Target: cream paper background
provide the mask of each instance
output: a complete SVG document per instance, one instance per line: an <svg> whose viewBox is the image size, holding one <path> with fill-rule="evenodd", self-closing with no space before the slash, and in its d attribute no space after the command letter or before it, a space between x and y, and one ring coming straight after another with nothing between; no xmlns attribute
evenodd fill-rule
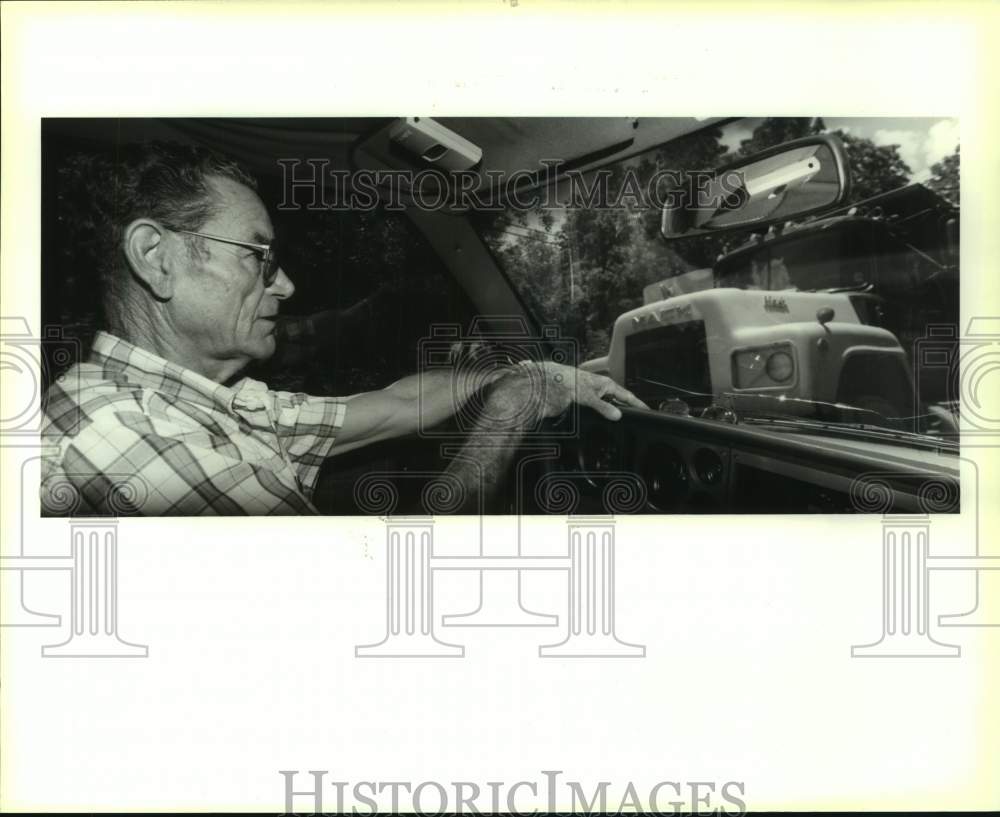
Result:
<svg viewBox="0 0 1000 817"><path fill-rule="evenodd" d="M121 633L151 646L148 660L42 660L38 646L60 640L53 631L2 630L2 807L6 810L282 810L283 785L277 769L327 769L338 780L541 780L541 769L560 769L587 787L608 779L619 793L631 779L642 792L660 780L742 780L750 809L951 809L1000 805L999 631L949 630L944 640L963 645L959 660L851 661L850 645L878 639L881 528L879 517L666 518L618 521L620 633L648 647L645 661L538 661L534 647L552 638L488 632L467 636L465 661L357 662L352 647L382 637L384 529L378 519L124 520L120 523ZM994 4L598 4L497 2L455 4L381 3L12 4L2 7L2 315L25 315L38 326L41 116L550 115L844 115L961 117L963 316L1000 314L998 294L998 14ZM66 522L19 515L14 450L2 453L4 554L23 521L41 550L63 548ZM983 545L997 539L998 461L993 450L964 451L979 467ZM931 548L969 553L970 518L934 520ZM467 546L475 526L460 520L438 520L438 542ZM538 542L564 536L563 521L548 518L529 525ZM957 579L938 594L968 599L969 584Z"/></svg>

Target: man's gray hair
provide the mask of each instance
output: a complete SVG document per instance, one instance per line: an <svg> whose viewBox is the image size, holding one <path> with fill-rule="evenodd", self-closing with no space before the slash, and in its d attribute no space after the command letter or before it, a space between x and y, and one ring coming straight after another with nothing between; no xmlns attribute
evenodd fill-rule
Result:
<svg viewBox="0 0 1000 817"><path fill-rule="evenodd" d="M150 142L119 147L111 154L100 155L90 154L73 157L60 172L60 196L72 199L74 245L84 257L89 256L99 282L106 329L116 334L126 335L127 294L132 276L125 257L123 243L125 227L137 218L151 218L173 230L197 230L214 215L218 203L208 182L209 176L226 178L256 190L258 182L236 162L204 148L174 143Z"/></svg>

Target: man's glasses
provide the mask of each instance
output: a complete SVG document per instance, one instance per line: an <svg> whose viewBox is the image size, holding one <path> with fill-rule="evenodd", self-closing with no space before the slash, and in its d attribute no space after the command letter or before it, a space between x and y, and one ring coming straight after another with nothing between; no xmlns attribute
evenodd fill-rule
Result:
<svg viewBox="0 0 1000 817"><path fill-rule="evenodd" d="M243 247L257 252L261 260L260 268L263 282L265 288L270 287L276 279L279 266L277 239L269 244L260 244L186 230L175 230L175 232L182 233L220 242Z"/></svg>

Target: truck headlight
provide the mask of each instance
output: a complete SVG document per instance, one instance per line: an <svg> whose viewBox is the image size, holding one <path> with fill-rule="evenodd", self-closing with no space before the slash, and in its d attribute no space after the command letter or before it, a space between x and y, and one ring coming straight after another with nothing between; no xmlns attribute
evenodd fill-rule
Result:
<svg viewBox="0 0 1000 817"><path fill-rule="evenodd" d="M773 380L779 383L784 383L790 380L794 373L794 363L791 355L783 351L779 351L771 354L767 359L765 366L766 373Z"/></svg>
<svg viewBox="0 0 1000 817"><path fill-rule="evenodd" d="M768 348L742 350L733 354L733 382L736 387L741 389L770 387L787 384L793 379L795 372L794 359L788 347Z"/></svg>

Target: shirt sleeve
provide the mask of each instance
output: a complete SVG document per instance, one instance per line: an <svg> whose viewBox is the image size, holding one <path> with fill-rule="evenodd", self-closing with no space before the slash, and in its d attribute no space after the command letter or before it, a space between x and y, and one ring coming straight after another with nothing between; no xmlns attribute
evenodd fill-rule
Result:
<svg viewBox="0 0 1000 817"><path fill-rule="evenodd" d="M313 396L301 393L273 392L276 408L276 430L285 450L296 469L303 491L311 497L316 485L322 465L329 456L346 416L347 402L341 398Z"/></svg>

